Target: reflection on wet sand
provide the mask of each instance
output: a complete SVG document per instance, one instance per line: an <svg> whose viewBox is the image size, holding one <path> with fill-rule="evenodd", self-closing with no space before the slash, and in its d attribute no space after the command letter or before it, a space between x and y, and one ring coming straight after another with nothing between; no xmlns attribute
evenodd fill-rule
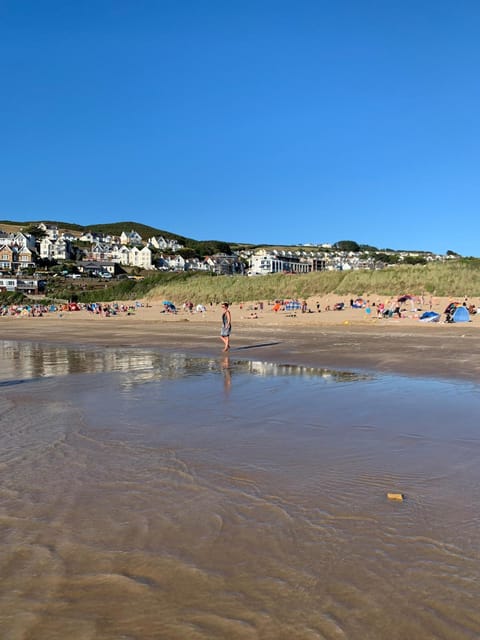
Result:
<svg viewBox="0 0 480 640"><path fill-rule="evenodd" d="M177 640L367 638L374 640L416 638L474 639L480 630L478 548L480 541L479 455L480 437L471 418L480 411L480 394L476 385L322 371L237 360L230 355L216 360L166 356L145 350L85 351L3 343L1 382L22 382L1 387L0 405L0 637L30 640L117 640L121 638ZM408 499L398 504L386 500L387 490L403 491Z"/></svg>
<svg viewBox="0 0 480 640"><path fill-rule="evenodd" d="M144 349L75 349L70 347L51 345L45 346L29 343L3 342L1 348L3 365L0 379L7 377L5 384L12 384L12 378L16 378L17 382L38 378L86 373L126 372L135 373L130 382L152 381L161 378L182 378L188 375L198 375L208 371L222 370L231 373L232 369L264 376L289 376L320 377L328 380L345 382L362 380L371 377L361 373L256 361L237 360L227 356L220 362L214 359L198 358L189 357L180 353L167 355Z"/></svg>
<svg viewBox="0 0 480 640"><path fill-rule="evenodd" d="M222 365L221 366L223 374L224 380L224 392L227 397L231 389L232 381L232 376L230 359L228 355L225 355L222 361Z"/></svg>

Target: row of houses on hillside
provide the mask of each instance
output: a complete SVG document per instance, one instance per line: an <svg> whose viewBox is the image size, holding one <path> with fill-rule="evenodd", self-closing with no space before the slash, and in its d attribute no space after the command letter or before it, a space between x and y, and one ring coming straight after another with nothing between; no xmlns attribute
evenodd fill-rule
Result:
<svg viewBox="0 0 480 640"><path fill-rule="evenodd" d="M374 269L384 267L372 257L366 257L353 253L337 252L320 254L310 253L304 251L292 252L283 252L260 250L249 256L249 266L248 275L265 275L275 273L308 273L318 271L333 270Z"/></svg>
<svg viewBox="0 0 480 640"><path fill-rule="evenodd" d="M147 246L148 246L157 250L171 252L175 253L185 247L177 241L173 239L166 239L161 236L158 237L152 237L147 240Z"/></svg>
<svg viewBox="0 0 480 640"><path fill-rule="evenodd" d="M308 273L314 271L318 271L325 270L326 264L324 259L309 258L298 256L282 256L271 251L261 250L251 255L249 259L249 266L248 275L265 275L275 273Z"/></svg>
<svg viewBox="0 0 480 640"><path fill-rule="evenodd" d="M90 249L85 251L83 259L89 261L109 261L124 266L132 266L139 267L146 270L150 270L155 268L152 263L152 252L150 248L146 246L140 248L136 246L131 247L123 245L96 243Z"/></svg>
<svg viewBox="0 0 480 640"><path fill-rule="evenodd" d="M375 252L353 252L339 251L309 252L304 250L284 251L262 249L254 252L242 252L241 256L249 263L248 275L265 275L279 272L294 273L306 273L327 270L331 271L366 270L382 269L387 266ZM421 255L417 253L407 252L389 252L399 256L399 262L410 257L423 258L428 262L445 260L444 256L426 253Z"/></svg>
<svg viewBox="0 0 480 640"><path fill-rule="evenodd" d="M182 257L182 246L178 241L160 236L143 241L139 233L133 230L129 232L124 231L118 236L88 231L75 235L69 232L60 232L54 224L38 223L41 233L38 238L27 232L8 233L0 230L0 270L16 272L35 267L39 259L52 262L74 261L79 271L119 273L122 267L137 267L144 270L207 271L219 274L232 274L265 275L275 273L305 273L328 270L377 269L387 266L381 261L388 254L389 250L382 251L380 256L373 252L338 251L326 246L308 247L304 245L296 249L275 249L243 250L233 255L218 254L204 258ZM404 252L390 252L399 256L399 262L415 254ZM446 258L424 253L425 260L441 260Z"/></svg>
<svg viewBox="0 0 480 640"><path fill-rule="evenodd" d="M236 255L217 254L203 258L185 258L179 254L170 255L162 254L157 259L155 263L155 267L160 270L185 271L204 271L214 273L218 275L223 275L244 274L245 270L244 262Z"/></svg>
<svg viewBox="0 0 480 640"><path fill-rule="evenodd" d="M149 270L153 268L152 263L152 252L147 246L140 248L136 246L130 247L123 245L96 243L93 244L90 249L82 249L74 245L71 241L60 238L54 241L46 237L40 240L38 244L39 248L39 256L43 259L60 261L69 260L85 260L90 261L95 260L102 261L107 260L121 265L134 266Z"/></svg>
<svg viewBox="0 0 480 640"><path fill-rule="evenodd" d="M11 233L5 232L0 230L0 247L7 246L11 247L26 248L30 249L31 251L35 251L36 247L36 240L35 236L21 232Z"/></svg>
<svg viewBox="0 0 480 640"><path fill-rule="evenodd" d="M64 240L72 242L77 241L88 243L118 244L124 246L148 246L154 249L158 250L175 252L184 247L177 240L171 239L167 239L162 236L157 237L153 236L144 242L141 236L137 231L133 230L129 232L124 231L118 236L98 232L86 231L76 235L69 231L60 232L56 225L50 225L42 222L38 224L38 229L43 232L45 238L51 241ZM0 242L2 238L2 232L0 232ZM36 240L32 235L34 244ZM14 236L15 234L4 234Z"/></svg>
<svg viewBox="0 0 480 640"><path fill-rule="evenodd" d="M145 243L139 233L132 229L129 233L124 231L119 236L115 236L98 232L87 231L77 238L82 242L94 244L130 246L146 246L152 249L163 251L175 252L183 248L183 245L173 239L167 239L162 236L148 238Z"/></svg>
<svg viewBox="0 0 480 640"><path fill-rule="evenodd" d="M68 260L76 261L78 270L82 271L82 263L92 264L129 266L149 270L156 269L182 271L186 270L209 271L220 274L244 273L244 262L237 256L228 256L220 254L203 258L184 258L177 252L184 247L176 240L162 237L149 237L145 244L137 231L124 232L119 236L87 231L80 235L67 232L60 232L57 226L41 222L37 225L42 234L39 238L27 233L0 233L0 246L9 245L12 250L5 251L0 268L11 271L21 266L30 267L35 266L37 259L60 262ZM91 244L88 249L83 244Z"/></svg>
<svg viewBox="0 0 480 640"><path fill-rule="evenodd" d="M37 225L39 230L43 232L44 237L48 238L53 241L55 241L61 238L62 239L73 241L77 239L77 236L73 233L68 231L60 232L56 225L50 225L42 222Z"/></svg>

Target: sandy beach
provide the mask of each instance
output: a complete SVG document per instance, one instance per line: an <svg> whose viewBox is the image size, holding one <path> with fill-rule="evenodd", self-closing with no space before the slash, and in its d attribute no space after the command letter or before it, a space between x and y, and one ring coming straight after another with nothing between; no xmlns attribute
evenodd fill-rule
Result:
<svg viewBox="0 0 480 640"><path fill-rule="evenodd" d="M450 377L477 380L480 375L478 340L480 333L480 314L472 315L470 323L446 324L442 315L441 322L424 324L417 319L423 312L409 304L402 306L402 317L378 318L375 305L367 313L365 308L350 308L347 303L342 311L324 310L342 300L348 303L348 299L335 296L313 297L307 301L310 312L272 311L272 304L247 303L231 305L233 326L231 355L241 359L269 361L278 363L337 368L362 369L428 376ZM131 316L123 313L110 318L81 311L48 313L42 317L0 317L0 325L3 339L80 345L85 344L104 346L139 346L203 356L218 356L221 352L222 346L219 336L221 313L220 305L210 305L204 313L191 313L179 307L177 314L163 313L162 301L139 301ZM442 314L451 299L435 298L424 303L423 310L432 309Z"/></svg>

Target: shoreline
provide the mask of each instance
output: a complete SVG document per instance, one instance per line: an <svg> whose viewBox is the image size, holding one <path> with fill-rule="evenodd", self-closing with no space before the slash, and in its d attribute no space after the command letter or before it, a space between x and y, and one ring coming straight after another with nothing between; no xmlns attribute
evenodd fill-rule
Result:
<svg viewBox="0 0 480 640"><path fill-rule="evenodd" d="M270 308L257 312L259 318L250 318L248 308L254 303L245 303L242 310L239 305L231 305L233 320L232 345L227 357L244 360L258 360L284 364L335 369L364 370L376 372L476 381L480 380L480 317L477 313L468 324L424 324L410 314L400 319L379 319L366 316L364 310L354 309L316 313L275 313ZM164 314L161 303L148 300L148 306L140 306L131 317L125 314L111 317L94 316L85 311L54 313L39 317L0 317L1 340L82 346L111 347L145 347L169 353L180 351L190 356L220 358L226 356L219 336L221 313L218 305L208 309L203 315L181 311L177 314ZM443 305L445 301L440 299L437 306Z"/></svg>

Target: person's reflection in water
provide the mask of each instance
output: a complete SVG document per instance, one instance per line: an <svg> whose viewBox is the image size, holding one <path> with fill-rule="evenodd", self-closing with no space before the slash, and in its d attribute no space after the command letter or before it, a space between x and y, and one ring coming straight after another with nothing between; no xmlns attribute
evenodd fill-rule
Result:
<svg viewBox="0 0 480 640"><path fill-rule="evenodd" d="M221 366L223 372L224 380L224 389L225 395L229 395L231 388L231 377L230 360L228 355L224 356Z"/></svg>

